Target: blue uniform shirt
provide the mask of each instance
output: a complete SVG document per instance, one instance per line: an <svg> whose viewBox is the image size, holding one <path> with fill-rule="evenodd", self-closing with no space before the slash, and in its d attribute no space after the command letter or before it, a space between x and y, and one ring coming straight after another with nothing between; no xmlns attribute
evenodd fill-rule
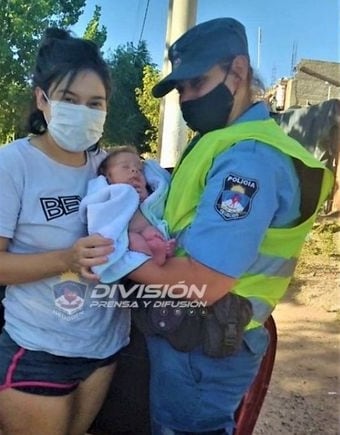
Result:
<svg viewBox="0 0 340 435"><path fill-rule="evenodd" d="M206 186L201 196L196 215L191 225L180 235L179 242L190 256L199 262L223 274L237 278L245 272L256 258L260 244L268 228L290 226L299 218L300 191L298 178L292 161L289 157L272 147L254 140L241 141L216 157L206 179ZM239 402L255 376L268 344L268 337L265 328L259 327L245 332L241 350L225 358L209 358L198 348L191 352L178 352L165 340L156 336L147 338L151 367L150 398L152 419L159 425L181 431L194 432L211 431L223 428L229 433L233 433L234 423L234 414ZM266 119L270 116L264 103L257 103L247 110L236 122Z"/></svg>
<svg viewBox="0 0 340 435"><path fill-rule="evenodd" d="M231 148L217 156L207 176L207 181L193 222L181 237L181 244L189 255L199 262L223 274L237 278L247 271L256 258L261 243L268 227L279 227L292 226L299 217L300 195L299 181L292 159L271 146L255 140L245 140L236 144ZM237 119L236 123L257 120L264 120L270 117L265 103L256 103Z"/></svg>

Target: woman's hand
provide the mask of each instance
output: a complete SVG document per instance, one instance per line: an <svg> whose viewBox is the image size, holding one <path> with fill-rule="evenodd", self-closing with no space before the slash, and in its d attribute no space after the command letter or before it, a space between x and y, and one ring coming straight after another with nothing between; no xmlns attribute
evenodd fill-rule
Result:
<svg viewBox="0 0 340 435"><path fill-rule="evenodd" d="M69 266L71 271L78 273L84 278L93 281L99 281L99 276L92 272L92 267L106 263L108 260L108 255L113 252L114 249L113 240L104 237L98 234L94 234L89 236L84 237L77 240L69 251Z"/></svg>
<svg viewBox="0 0 340 435"><path fill-rule="evenodd" d="M87 279L93 281L98 281L99 277L92 272L91 268L97 265L104 264L108 259L108 255L114 251L113 240L104 237L98 234L89 236L78 239L70 248L45 252L29 254L20 254L8 252L9 239L0 237L0 282L7 285L12 284L18 284L32 282L56 276L69 271L77 273Z"/></svg>

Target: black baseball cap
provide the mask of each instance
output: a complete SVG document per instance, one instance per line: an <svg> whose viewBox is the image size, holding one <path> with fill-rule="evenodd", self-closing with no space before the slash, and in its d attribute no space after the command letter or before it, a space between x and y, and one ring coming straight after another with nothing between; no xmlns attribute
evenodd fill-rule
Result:
<svg viewBox="0 0 340 435"><path fill-rule="evenodd" d="M197 77L203 74L224 59L232 59L238 55L245 55L249 57L247 37L244 26L239 22L232 18L217 18L194 26L185 33L173 44L169 47L169 59L172 65L172 72L153 87L152 92L154 97L162 97L172 90L176 86L176 82L180 80L185 80Z"/></svg>

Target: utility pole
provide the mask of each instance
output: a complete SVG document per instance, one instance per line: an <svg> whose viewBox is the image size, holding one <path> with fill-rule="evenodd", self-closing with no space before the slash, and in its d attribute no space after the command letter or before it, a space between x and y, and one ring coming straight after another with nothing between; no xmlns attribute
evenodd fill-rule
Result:
<svg viewBox="0 0 340 435"><path fill-rule="evenodd" d="M160 163L162 167L169 168L174 167L186 144L187 140L187 127L182 117L178 102L178 94L173 91L164 97L161 106L160 119ZM197 0L169 0L168 17L166 39L166 46L163 70L163 76L167 75L171 70L171 66L167 56L167 51L171 44L196 23L197 5Z"/></svg>
<svg viewBox="0 0 340 435"><path fill-rule="evenodd" d="M257 47L257 67L258 71L260 69L261 59L261 52L262 36L262 32L261 27L258 27Z"/></svg>
<svg viewBox="0 0 340 435"><path fill-rule="evenodd" d="M297 41L294 40L293 45L292 51L291 64L291 76L293 76L295 71L297 55L297 50L298 44L297 46Z"/></svg>

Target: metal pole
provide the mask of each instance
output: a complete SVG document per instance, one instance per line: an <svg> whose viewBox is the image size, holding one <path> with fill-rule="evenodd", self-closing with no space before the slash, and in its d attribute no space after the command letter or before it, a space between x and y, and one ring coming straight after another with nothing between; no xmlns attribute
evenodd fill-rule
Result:
<svg viewBox="0 0 340 435"><path fill-rule="evenodd" d="M261 27L258 27L258 31L257 46L257 69L260 69L261 50L262 36L262 34Z"/></svg>
<svg viewBox="0 0 340 435"><path fill-rule="evenodd" d="M172 90L164 99L163 106L161 110L160 135L161 142L160 161L161 166L168 168L174 167L186 144L187 140L187 128L182 117L178 102L178 96L176 92ZM168 23L166 46L167 48L186 31L195 24L197 11L197 0L169 0ZM166 75L170 70L169 62L166 56L164 63L163 74Z"/></svg>
<svg viewBox="0 0 340 435"><path fill-rule="evenodd" d="M168 11L167 21L166 40L164 52L163 62L162 75L163 77L167 75L170 71L170 63L168 58L168 54L169 42L171 39L172 17L173 4L174 0L169 0ZM163 98L160 103L159 116L160 119L159 122L158 145L157 156L160 161L161 158L162 143L163 135L164 116L165 104L165 98Z"/></svg>

